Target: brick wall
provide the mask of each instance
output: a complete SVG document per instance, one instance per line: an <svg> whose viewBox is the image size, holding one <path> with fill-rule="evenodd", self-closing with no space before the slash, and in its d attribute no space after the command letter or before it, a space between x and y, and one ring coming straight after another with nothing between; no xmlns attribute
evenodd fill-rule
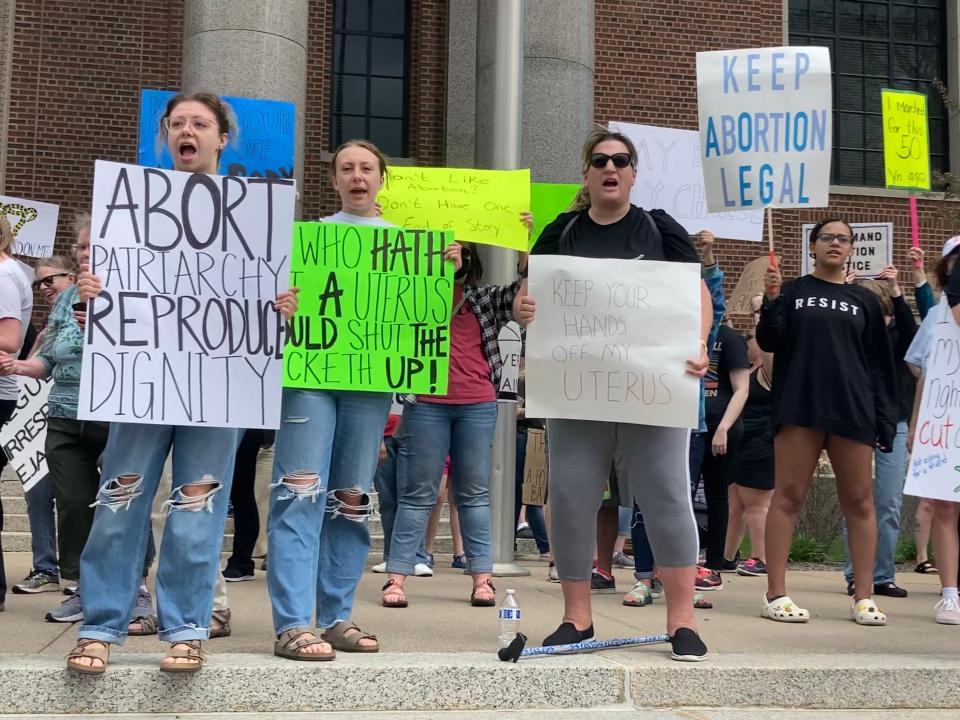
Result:
<svg viewBox="0 0 960 720"><path fill-rule="evenodd" d="M707 0L694 4L672 0L597 0L595 6L596 42L595 91L595 118L601 124L617 120L696 130L698 125L695 74L696 51L782 45L782 0ZM909 275L910 266L907 254L910 243L907 199L839 194L833 194L829 208L798 211L773 211L775 246L784 258L784 277L794 277L799 273L801 258L801 225L836 213L852 222L871 221L894 222L894 258L903 278ZM919 201L921 238L931 269L943 240L956 232L955 222L941 217L939 201ZM718 240L716 253L726 273L726 289L731 292L745 263L765 253L766 244Z"/></svg>
<svg viewBox="0 0 960 720"><path fill-rule="evenodd" d="M415 163L421 165L443 165L444 156L445 126L447 0L411 0L409 4L411 16L411 62L409 84L409 154ZM333 213L339 209L339 200L329 181L329 162L330 84L327 79L331 71L332 57L332 15L333 3L328 0L313 0L310 9L310 45L308 51L308 63L303 214L304 218L314 218Z"/></svg>
<svg viewBox="0 0 960 720"><path fill-rule="evenodd" d="M14 4L13 0L6 0L0 3L0 190L3 190L7 149L7 120L9 93L11 48L10 44L12 37Z"/></svg>

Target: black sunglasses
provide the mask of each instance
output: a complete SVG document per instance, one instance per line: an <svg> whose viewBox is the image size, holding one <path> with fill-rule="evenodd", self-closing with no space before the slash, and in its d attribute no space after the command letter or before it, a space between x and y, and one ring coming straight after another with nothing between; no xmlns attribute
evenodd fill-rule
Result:
<svg viewBox="0 0 960 720"><path fill-rule="evenodd" d="M38 289L41 286L48 287L52 287L55 279L71 275L71 273L59 273L57 274L50 275L42 279L35 280L32 285L34 289Z"/></svg>
<svg viewBox="0 0 960 720"><path fill-rule="evenodd" d="M612 160L615 168L622 169L632 164L629 153L618 153L611 155L600 153L593 153L590 158L590 164L593 168L602 169L606 167L608 161Z"/></svg>

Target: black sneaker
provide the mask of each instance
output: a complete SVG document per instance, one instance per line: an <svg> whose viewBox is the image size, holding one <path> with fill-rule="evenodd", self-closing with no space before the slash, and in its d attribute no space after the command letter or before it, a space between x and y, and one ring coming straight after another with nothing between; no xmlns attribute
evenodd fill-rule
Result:
<svg viewBox="0 0 960 720"><path fill-rule="evenodd" d="M855 586L854 581L847 581L846 594L851 597L855 595Z"/></svg>
<svg viewBox="0 0 960 720"><path fill-rule="evenodd" d="M255 579L253 568L249 572L240 569L234 566L228 565L223 571L223 577L226 582L236 582L251 581Z"/></svg>
<svg viewBox="0 0 960 720"><path fill-rule="evenodd" d="M908 596L908 591L905 589L898 586L892 581L884 583L874 584L873 589L874 595L881 595L896 598L904 598Z"/></svg>
<svg viewBox="0 0 960 720"><path fill-rule="evenodd" d="M735 572L739 565L741 556L738 550L733 560L729 560L724 557L722 563L722 571L727 572Z"/></svg>
<svg viewBox="0 0 960 720"><path fill-rule="evenodd" d="M607 575L602 571L595 568L592 573L591 578L591 591L595 593L604 594L617 593L615 579L612 575Z"/></svg>
<svg viewBox="0 0 960 720"><path fill-rule="evenodd" d="M708 658L708 651L705 645L697 633L689 628L683 627L678 629L670 639L672 649L671 656L673 660L689 662L699 662Z"/></svg>

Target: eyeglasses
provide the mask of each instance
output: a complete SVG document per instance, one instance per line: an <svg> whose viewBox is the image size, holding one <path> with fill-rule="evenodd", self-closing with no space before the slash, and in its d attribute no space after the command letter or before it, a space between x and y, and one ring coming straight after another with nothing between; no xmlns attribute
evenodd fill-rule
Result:
<svg viewBox="0 0 960 720"><path fill-rule="evenodd" d="M593 153L590 158L590 164L593 168L602 169L606 167L608 161L612 160L615 168L622 169L632 164L629 153L618 153L611 155L600 153Z"/></svg>
<svg viewBox="0 0 960 720"><path fill-rule="evenodd" d="M34 289L38 289L41 286L49 288L53 286L55 279L68 276L72 273L63 273L53 274L34 281L32 285Z"/></svg>
<svg viewBox="0 0 960 720"><path fill-rule="evenodd" d="M822 233L818 235L817 240L821 241L828 244L837 241L840 245L844 246L852 244L853 240L853 236L827 233Z"/></svg>
<svg viewBox="0 0 960 720"><path fill-rule="evenodd" d="M169 132L178 132L183 131L188 124L197 132L204 132L214 127L214 122L208 119L197 116L190 118L179 116L169 116L162 119L162 123L165 129Z"/></svg>

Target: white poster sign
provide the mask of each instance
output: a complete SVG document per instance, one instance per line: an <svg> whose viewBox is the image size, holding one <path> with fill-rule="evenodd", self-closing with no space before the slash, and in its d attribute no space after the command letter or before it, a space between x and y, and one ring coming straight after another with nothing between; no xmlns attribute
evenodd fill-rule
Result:
<svg viewBox="0 0 960 720"><path fill-rule="evenodd" d="M498 336L498 348L503 363L498 388L497 397L499 401L516 402L518 398L520 361L523 349L523 343L520 326L514 321L510 321L500 329Z"/></svg>
<svg viewBox="0 0 960 720"><path fill-rule="evenodd" d="M937 322L934 328L932 343L924 371L923 393L917 421L911 457L904 492L915 496L960 502L960 328L955 321L944 293L938 306L930 311L937 313Z"/></svg>
<svg viewBox="0 0 960 720"><path fill-rule="evenodd" d="M36 379L19 377L19 394L15 411L8 422L0 430L0 442L6 455L18 477L25 493L29 491L49 473L45 453L45 441L47 432L48 398L53 383L52 379Z"/></svg>
<svg viewBox="0 0 960 720"><path fill-rule="evenodd" d="M711 212L729 211L735 209L824 207L828 205L832 143L832 102L829 52L827 48L800 46L697 52L697 76L700 136L708 207Z"/></svg>
<svg viewBox="0 0 960 720"><path fill-rule="evenodd" d="M0 195L0 216L6 216L12 228L15 239L12 253L18 255L40 258L52 256L55 242L59 212L59 205Z"/></svg>
<svg viewBox="0 0 960 720"><path fill-rule="evenodd" d="M529 292L536 302L536 317L527 330L526 366L527 370L526 409L527 417L597 420L672 427L694 428L698 425L700 385L698 379L685 374L686 361L699 355L700 321L700 272L697 264L537 255L530 258Z"/></svg>
<svg viewBox="0 0 960 720"><path fill-rule="evenodd" d="M88 307L78 415L82 419L161 424L251 428L278 428L285 323L273 304L277 294L288 288L295 195L294 181L280 178L245 178L195 174L98 161L95 170L92 222L91 271L103 280L103 292Z"/></svg>
<svg viewBox="0 0 960 720"><path fill-rule="evenodd" d="M885 267L893 262L893 223L851 223L855 238L852 256L847 268L861 278L876 278ZM802 227L802 274L809 274L813 269L814 263L809 251L809 235L815 225L805 223Z"/></svg>
<svg viewBox="0 0 960 720"><path fill-rule="evenodd" d="M609 123L609 129L626 135L636 146L638 157L637 178L631 193L631 203L646 209L663 209L675 219L693 236L705 228L721 238L754 241L762 240L764 218L762 209L744 209L715 213L708 212L703 175L699 133L695 131L636 124L618 121Z"/></svg>

